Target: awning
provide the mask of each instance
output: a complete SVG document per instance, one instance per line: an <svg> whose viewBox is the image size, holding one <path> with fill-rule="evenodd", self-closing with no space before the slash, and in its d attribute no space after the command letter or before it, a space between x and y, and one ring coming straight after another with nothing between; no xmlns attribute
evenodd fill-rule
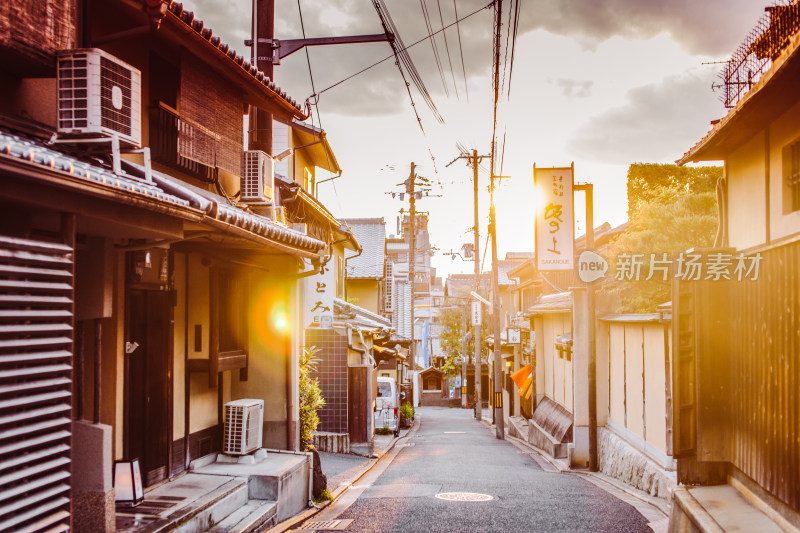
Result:
<svg viewBox="0 0 800 533"><path fill-rule="evenodd" d="M353 320L366 326L380 328L391 328L392 325L389 319L341 299L334 297L335 312L341 315L347 315Z"/></svg>
<svg viewBox="0 0 800 533"><path fill-rule="evenodd" d="M528 317L545 314L567 313L572 311L572 293L568 291L560 293L541 296L538 303L530 307L525 311L524 316Z"/></svg>

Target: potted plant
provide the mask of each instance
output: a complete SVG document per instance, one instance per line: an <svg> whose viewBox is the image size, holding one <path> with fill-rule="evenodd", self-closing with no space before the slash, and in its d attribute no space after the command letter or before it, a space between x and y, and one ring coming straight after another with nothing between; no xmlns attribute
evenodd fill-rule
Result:
<svg viewBox="0 0 800 533"><path fill-rule="evenodd" d="M414 417L414 409L410 402L406 402L401 405L400 410L400 426L403 428L407 428L411 427Z"/></svg>

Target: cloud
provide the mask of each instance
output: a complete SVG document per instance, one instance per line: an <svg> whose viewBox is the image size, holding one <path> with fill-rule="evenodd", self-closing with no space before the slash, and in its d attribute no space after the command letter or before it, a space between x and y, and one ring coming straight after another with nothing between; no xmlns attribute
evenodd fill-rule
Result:
<svg viewBox="0 0 800 533"><path fill-rule="evenodd" d="M552 33L577 37L586 45L591 46L615 36L636 39L646 39L664 32L692 54L716 57L730 54L764 12L764 7L773 3L768 0L542 0L528 3L523 0L521 30L543 29Z"/></svg>
<svg viewBox="0 0 800 533"><path fill-rule="evenodd" d="M677 76L671 76L656 84L647 85L630 90L627 95L627 103L620 107L610 109L591 118L580 127L568 142L568 147L580 157L611 164L628 164L635 161L673 161L690 148L710 129L709 121L718 117L720 107L713 93L708 88L708 74L694 72Z"/></svg>
<svg viewBox="0 0 800 533"><path fill-rule="evenodd" d="M563 94L569 99L574 98L586 98L591 96L591 90L594 82L590 80L582 80L564 79L563 78L555 80L555 84L561 89Z"/></svg>
<svg viewBox="0 0 800 533"><path fill-rule="evenodd" d="M537 30L573 37L589 48L615 36L631 39L647 39L665 32L690 53L713 57L729 55L762 13L769 0L520 0L520 35ZM432 98L441 106L445 97L445 85L453 99L457 90L463 99L465 77L473 83L473 91L483 87L490 74L492 30L492 11L484 9L489 0L457 0L458 16L462 17L474 11L479 12L459 25L466 73L462 73L456 26L445 31L451 58L447 56L443 33L435 38L445 74L439 73L430 42L426 40L412 47L410 53ZM408 102L408 95L394 60L390 60L325 93L319 103L325 113L349 114L355 111L370 116L399 113ZM322 37L382 33L383 29L370 0L300 0L306 37ZM308 47L315 89L319 92L391 54L388 43L371 43ZM224 40L244 55L250 55L242 41L250 35L251 0L185 0L186 7L193 10ZM302 50L286 58L275 70L275 82L300 102L313 93L305 54ZM405 44L410 45L428 34L419 3L406 0L384 0ZM285 39L303 37L296 2L276 2L276 37ZM440 28L439 6L445 26L455 20L454 3L426 1L434 31ZM423 121L433 122L420 95L412 87L412 94ZM566 84L561 86L567 96L581 97L590 88ZM553 50L541 50L542 54L552 54Z"/></svg>

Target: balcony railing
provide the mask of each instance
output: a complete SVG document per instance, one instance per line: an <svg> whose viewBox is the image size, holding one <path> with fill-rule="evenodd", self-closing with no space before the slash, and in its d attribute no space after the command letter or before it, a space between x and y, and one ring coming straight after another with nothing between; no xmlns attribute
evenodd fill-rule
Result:
<svg viewBox="0 0 800 533"><path fill-rule="evenodd" d="M792 36L800 30L800 0L779 0L776 5L766 8L767 13L759 20L754 28L731 57L720 74L722 93L720 98L727 108L732 108L742 99L747 92L771 67L773 62L788 45Z"/></svg>
<svg viewBox="0 0 800 533"><path fill-rule="evenodd" d="M183 119L175 112L163 105L150 107L150 146L152 160L177 169L204 181L213 182L217 177L217 168L199 161L199 156L213 152L216 140L213 134Z"/></svg>

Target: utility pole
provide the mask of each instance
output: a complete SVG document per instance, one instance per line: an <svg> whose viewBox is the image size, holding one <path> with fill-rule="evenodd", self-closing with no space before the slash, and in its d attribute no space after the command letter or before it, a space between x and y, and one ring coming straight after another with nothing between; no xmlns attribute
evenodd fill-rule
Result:
<svg viewBox="0 0 800 533"><path fill-rule="evenodd" d="M468 305L462 305L461 309L462 313L462 365L461 374L462 378L461 383L461 403L463 409L468 407L467 381L468 365L468 359L467 352L468 342L467 331L468 327L469 307Z"/></svg>
<svg viewBox="0 0 800 533"><path fill-rule="evenodd" d="M479 190L478 183L478 167L479 159L477 154L477 150L473 150L471 161L473 169L474 211L474 224L473 228L474 240L474 279L475 291L479 293L480 285L480 251L479 228L478 194ZM481 325L477 323L474 327L473 337L474 341L475 373L474 380L474 389L475 393L474 406L475 411L474 418L479 421L482 419L481 385L482 378L481 359Z"/></svg>
<svg viewBox="0 0 800 533"><path fill-rule="evenodd" d="M273 54L272 43L274 39L274 7L275 0L252 0L252 26L251 33L252 37L251 62L271 80L274 80ZM249 116L248 146L249 150L261 150L272 158L272 114L251 105Z"/></svg>
<svg viewBox="0 0 800 533"><path fill-rule="evenodd" d="M485 156L478 156L477 150L473 149L472 154L464 153L446 165L447 168L458 159L467 159L472 166L473 172L474 210L474 224L473 229L474 241L473 245L474 273L474 288L475 292L479 292L480 286L480 247L479 224L478 197L479 188L478 185L478 164ZM479 421L482 419L481 398L481 325L476 323L473 330L475 365L474 390L474 418Z"/></svg>
<svg viewBox="0 0 800 533"><path fill-rule="evenodd" d="M588 362L588 400L589 422L589 470L595 472L599 470L597 442L597 419L596 376L596 335L595 328L596 284L588 284L587 291L588 314L589 319L588 330L588 343L589 347ZM593 214L593 184L588 183L581 185L575 185L572 190L577 191L583 190L585 195L586 215L586 236L585 241L587 249L594 249Z"/></svg>
<svg viewBox="0 0 800 533"><path fill-rule="evenodd" d="M411 342L410 349L411 362L415 362L415 325L414 320L415 284L416 242L415 219L416 212L415 207L415 183L416 179L415 168L415 163L411 162L410 175L406 183L406 191L409 195L409 207L410 237L408 257L409 263L410 305Z"/></svg>
<svg viewBox="0 0 800 533"><path fill-rule="evenodd" d="M394 42L394 35L390 33L352 36L280 40L274 38L274 22L275 0L252 0L252 15L251 38L245 41L245 45L251 47L251 62L272 81L274 81L274 65L279 65L281 59L307 46L377 42ZM272 158L272 129L273 119L272 114L251 106L249 117L248 145L250 150L261 150Z"/></svg>
<svg viewBox="0 0 800 533"><path fill-rule="evenodd" d="M411 338L410 357L413 362L415 355L414 334L414 304L415 292L414 288L417 250L416 249L416 217L417 213L416 206L416 199L425 196L429 196L430 188L424 188L431 184L429 179L416 175L416 166L412 161L409 178L402 183L396 185L400 186L404 186L404 191L400 193L401 201L404 195L409 195L409 245L408 254L410 293L411 303L410 310ZM394 192L386 192L394 197L399 193ZM417 189L417 179L419 179L421 188ZM403 213L402 208L399 212Z"/></svg>
<svg viewBox="0 0 800 533"><path fill-rule="evenodd" d="M501 312L499 298L499 279L497 259L496 226L496 216L493 196L495 185L496 134L493 130L491 153L490 170L490 216L489 231L491 236L492 258L493 314L493 336L494 340L493 359L494 373L493 400L496 435L498 439L504 440L504 421L502 403L502 365L500 331L501 327L500 316ZM502 0L497 0L496 10L494 49L495 54L494 63L494 128L496 128L497 118L497 108L499 92L499 81L500 43L502 16Z"/></svg>

